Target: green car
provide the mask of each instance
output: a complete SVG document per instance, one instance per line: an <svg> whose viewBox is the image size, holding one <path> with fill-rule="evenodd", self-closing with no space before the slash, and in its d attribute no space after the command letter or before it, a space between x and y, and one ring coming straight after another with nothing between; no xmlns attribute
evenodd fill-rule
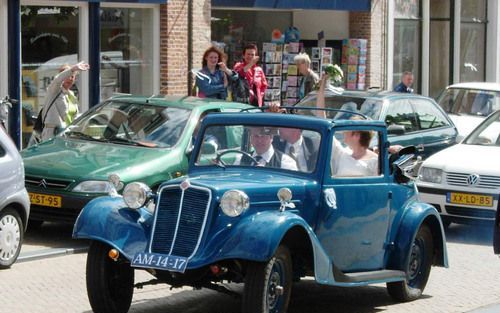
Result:
<svg viewBox="0 0 500 313"><path fill-rule="evenodd" d="M142 182L155 190L162 181L184 175L187 171L188 161L200 120L208 113L223 112L237 112L250 107L246 104L191 97L169 96L165 97L119 96L108 100L86 112L60 134L54 138L21 151L25 167L25 183L30 197L31 205L30 226L37 226L46 221L68 222L73 223L83 207L94 198L108 193L110 189L109 179L119 180L123 185L136 180ZM216 148L228 149L236 146L238 133L216 134L220 140L211 142Z"/></svg>

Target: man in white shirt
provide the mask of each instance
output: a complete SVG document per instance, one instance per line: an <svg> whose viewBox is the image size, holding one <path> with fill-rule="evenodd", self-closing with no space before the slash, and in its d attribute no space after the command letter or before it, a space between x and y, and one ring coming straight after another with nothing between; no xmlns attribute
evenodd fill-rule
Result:
<svg viewBox="0 0 500 313"><path fill-rule="evenodd" d="M310 172L314 170L316 163L319 146L319 140L314 140L311 138L302 136L302 129L294 128L279 128L280 142L275 143L275 147L279 150L295 159L298 165L299 170L305 172Z"/></svg>
<svg viewBox="0 0 500 313"><path fill-rule="evenodd" d="M252 156L257 162L257 166L262 166L286 169L291 170L298 170L295 160L289 156L273 148L272 144L274 133L274 129L267 127L250 127L250 142L254 148ZM248 160L239 158L235 161L235 165L250 165Z"/></svg>

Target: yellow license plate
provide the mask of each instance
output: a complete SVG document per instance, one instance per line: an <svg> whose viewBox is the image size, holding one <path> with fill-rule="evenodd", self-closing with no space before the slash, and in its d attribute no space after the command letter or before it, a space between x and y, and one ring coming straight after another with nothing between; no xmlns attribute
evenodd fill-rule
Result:
<svg viewBox="0 0 500 313"><path fill-rule="evenodd" d="M46 206L60 208L62 204L62 198L59 196L50 195L34 193L29 193L30 199L31 204Z"/></svg>
<svg viewBox="0 0 500 313"><path fill-rule="evenodd" d="M493 207L493 198L492 196L473 194L461 193L457 193L451 192L447 194L447 202L450 203L456 204L473 205L478 206Z"/></svg>

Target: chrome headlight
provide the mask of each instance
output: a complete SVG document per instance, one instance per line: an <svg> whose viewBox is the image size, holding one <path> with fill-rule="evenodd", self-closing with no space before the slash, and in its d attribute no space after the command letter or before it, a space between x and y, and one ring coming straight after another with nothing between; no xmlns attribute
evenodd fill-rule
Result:
<svg viewBox="0 0 500 313"><path fill-rule="evenodd" d="M123 192L123 199L127 206L132 209L138 209L143 206L146 202L151 194L151 190L146 184L139 182L134 182L127 185L126 186Z"/></svg>
<svg viewBox="0 0 500 313"><path fill-rule="evenodd" d="M421 167L418 177L422 182L426 182L437 183L437 184L441 183L442 179L442 175L443 171L440 169L433 168L427 167Z"/></svg>
<svg viewBox="0 0 500 313"><path fill-rule="evenodd" d="M84 181L80 183L75 187L74 187L72 191L76 192L89 193L107 193L110 191L111 187L109 182L107 181Z"/></svg>
<svg viewBox="0 0 500 313"><path fill-rule="evenodd" d="M227 215L231 217L235 217L241 215L243 211L249 207L249 197L243 192L239 190L230 190L225 192L221 200L220 206L223 212Z"/></svg>

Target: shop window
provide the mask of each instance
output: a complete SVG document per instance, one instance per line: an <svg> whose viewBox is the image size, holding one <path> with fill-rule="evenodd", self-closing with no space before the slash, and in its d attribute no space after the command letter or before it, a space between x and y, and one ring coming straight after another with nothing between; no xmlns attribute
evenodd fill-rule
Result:
<svg viewBox="0 0 500 313"><path fill-rule="evenodd" d="M435 98L436 98L445 87L451 83L451 70L452 66L451 61L452 48L451 41L451 5L450 0L430 0L430 55L429 60L430 64L429 68L430 72L429 83L429 96Z"/></svg>
<svg viewBox="0 0 500 313"><path fill-rule="evenodd" d="M59 72L59 68L66 63L73 64L78 60L79 42L79 19L80 11L78 7L70 6L21 6L21 48L22 54L21 58L22 76L22 93L23 113L21 119L23 144L24 148L32 131L32 127L29 119L30 115L36 115L43 105L47 87L55 75ZM74 87L78 94L79 79Z"/></svg>
<svg viewBox="0 0 500 313"><path fill-rule="evenodd" d="M413 88L416 92L420 91L421 45L421 25L420 0L397 0L395 3L394 38L393 74L393 81L394 85L398 84L401 80L402 74L406 71L412 72L414 76Z"/></svg>
<svg viewBox="0 0 500 313"><path fill-rule="evenodd" d="M226 10L212 9L212 40L224 47L224 51L228 54L228 66L231 67L237 62L241 60L243 45L249 42L256 43L261 50L262 42L271 42L271 36L273 29L277 29L284 30L293 24L292 17L293 12L281 11L273 11L269 12L263 11L252 11ZM201 69L201 60L199 60L199 66Z"/></svg>
<svg viewBox="0 0 500 313"><path fill-rule="evenodd" d="M460 47L460 82L475 81L485 81L485 68L486 28L487 24L486 15L486 0L462 0L461 5Z"/></svg>
<svg viewBox="0 0 500 313"><path fill-rule="evenodd" d="M100 36L101 40L101 67L100 71L101 81L101 100L108 99L114 92L123 93L142 94L149 95L153 94L153 71L152 67L153 53L153 9L149 8L121 8L114 7L110 8L102 7L100 13L101 32Z"/></svg>

